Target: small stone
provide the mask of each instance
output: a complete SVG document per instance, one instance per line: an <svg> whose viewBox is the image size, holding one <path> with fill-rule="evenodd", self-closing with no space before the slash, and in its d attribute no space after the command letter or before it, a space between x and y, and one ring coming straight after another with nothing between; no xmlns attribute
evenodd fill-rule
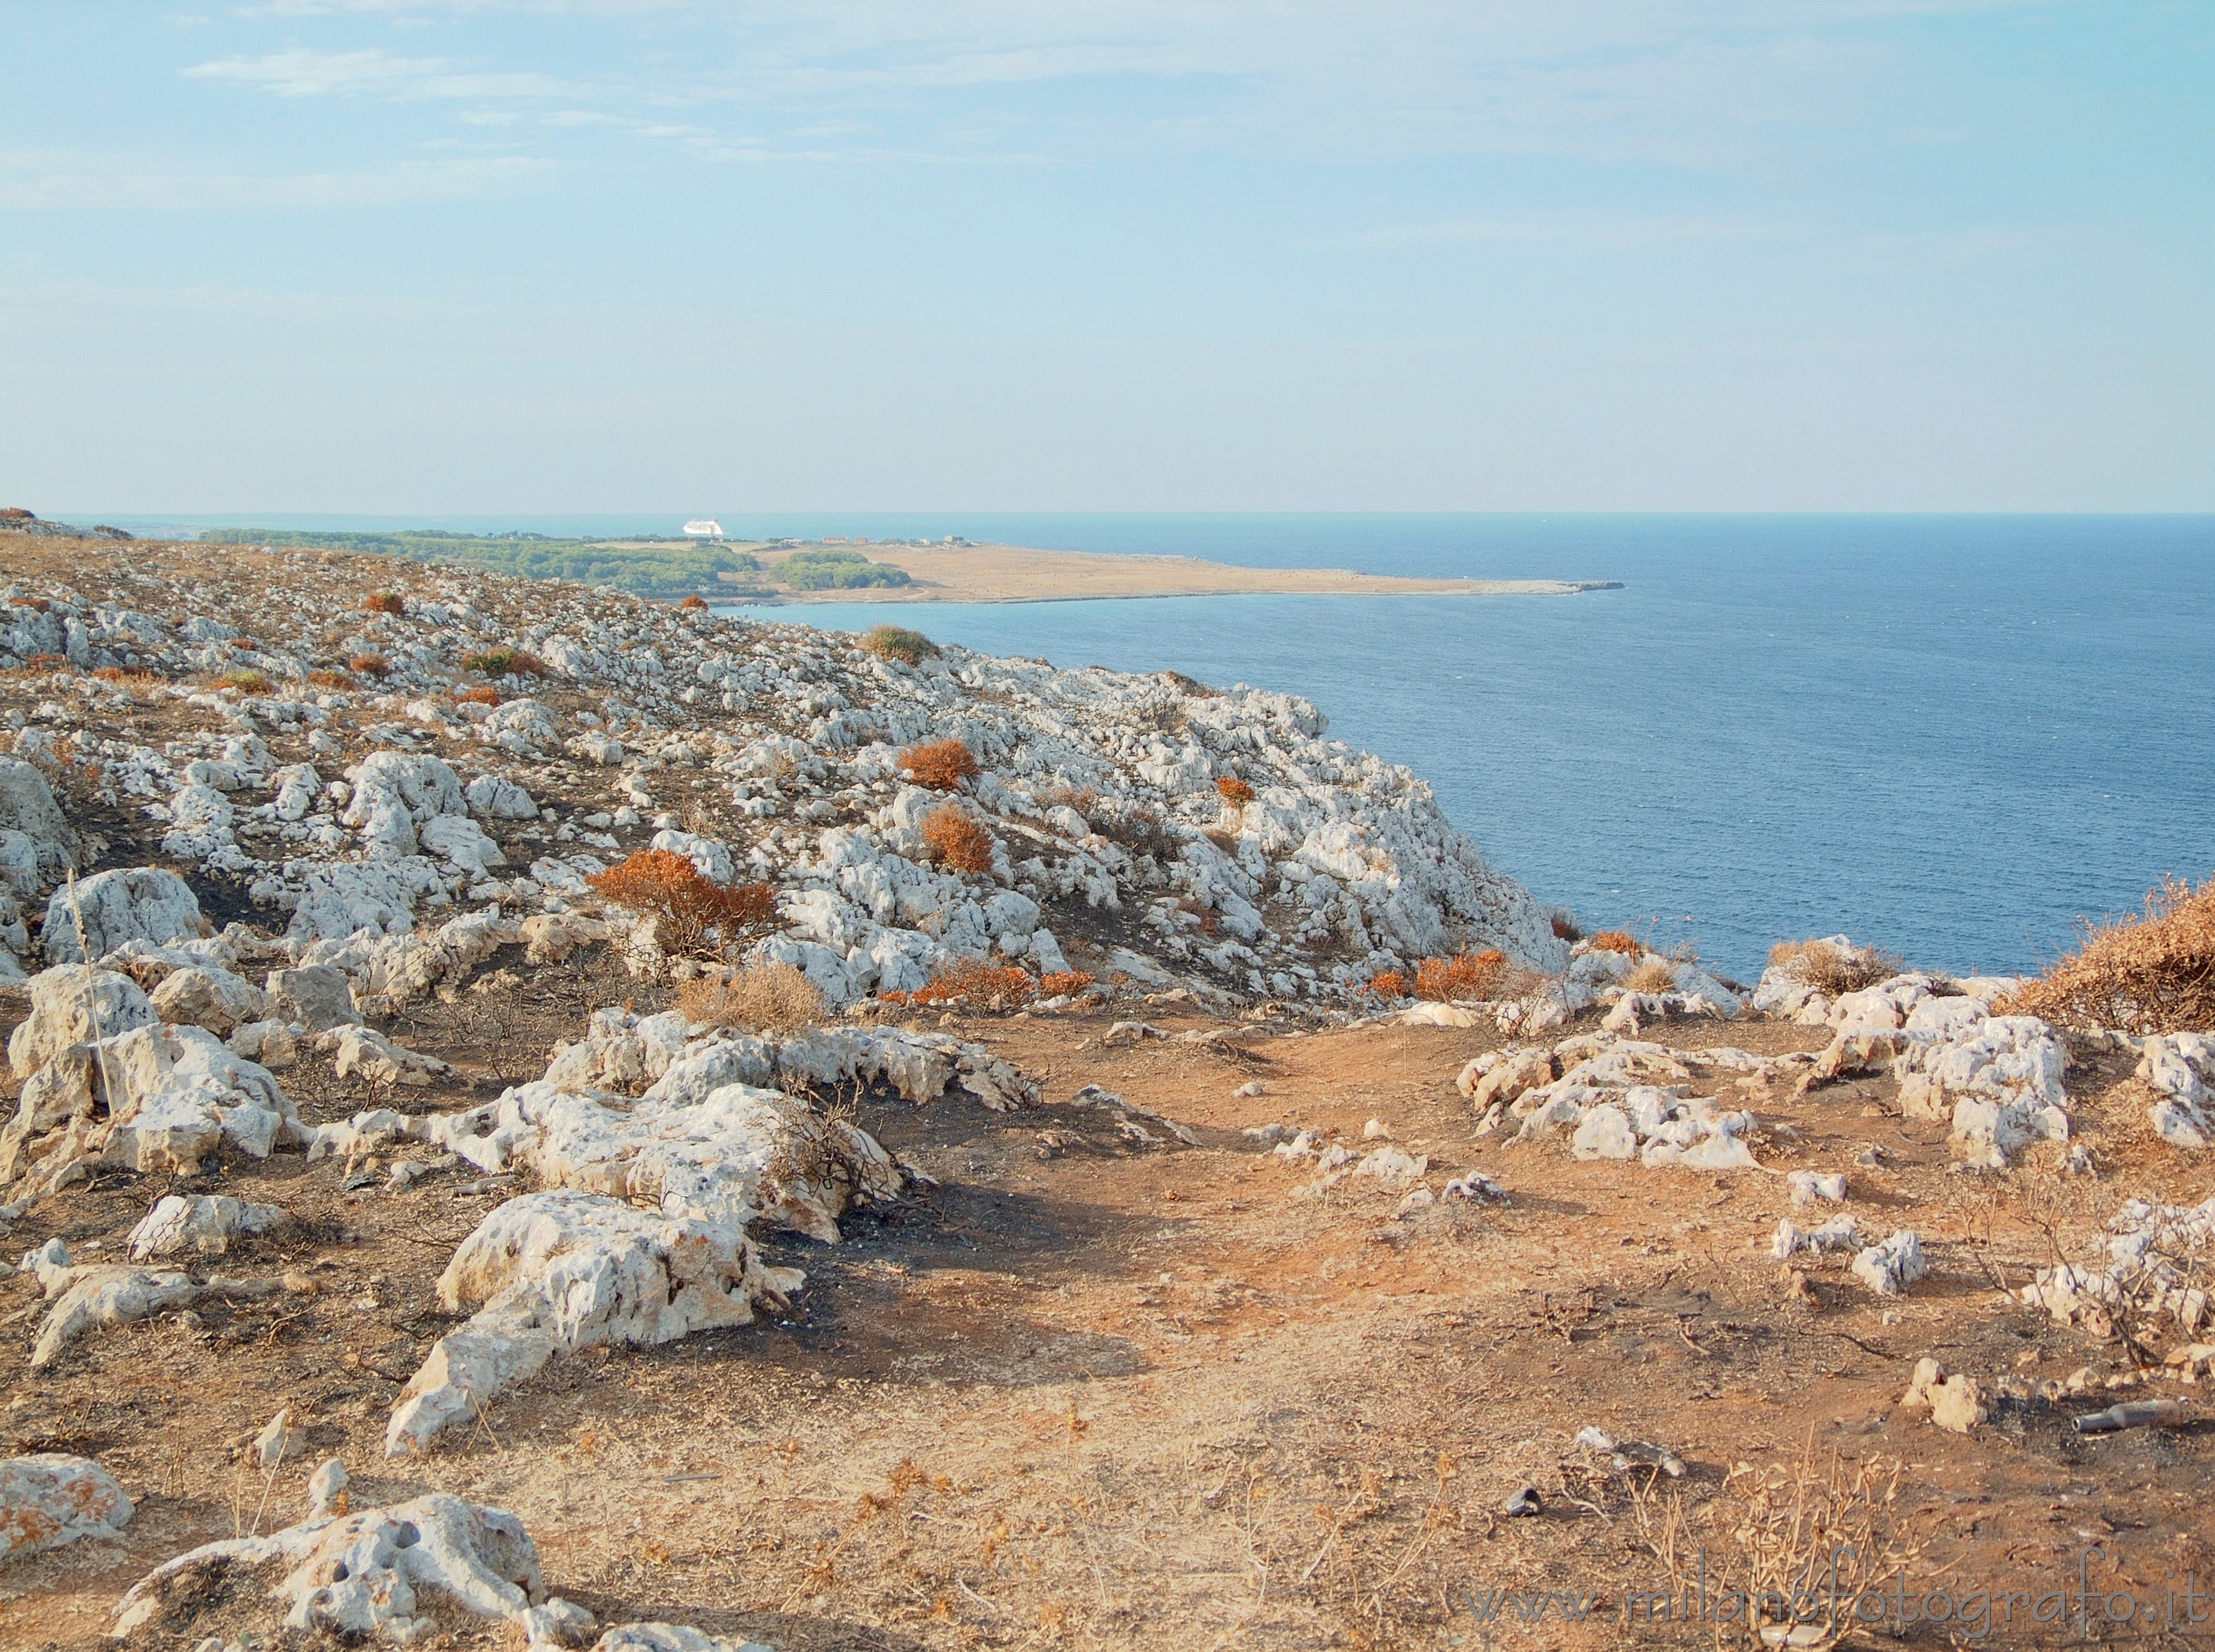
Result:
<svg viewBox="0 0 2215 1652"><path fill-rule="evenodd" d="M309 1479L310 1519L318 1519L343 1514L347 1512L347 1472L339 1458L327 1459L313 1473Z"/></svg>
<svg viewBox="0 0 2215 1652"><path fill-rule="evenodd" d="M1502 1506L1502 1514L1509 1518L1538 1517L1543 1512L1543 1500L1536 1487L1526 1485L1519 1489L1506 1498Z"/></svg>
<svg viewBox="0 0 2215 1652"><path fill-rule="evenodd" d="M273 1471L289 1456L297 1452L301 1445L301 1436L292 1427L293 1409L288 1404L276 1414L256 1437L254 1446L256 1462L265 1471Z"/></svg>

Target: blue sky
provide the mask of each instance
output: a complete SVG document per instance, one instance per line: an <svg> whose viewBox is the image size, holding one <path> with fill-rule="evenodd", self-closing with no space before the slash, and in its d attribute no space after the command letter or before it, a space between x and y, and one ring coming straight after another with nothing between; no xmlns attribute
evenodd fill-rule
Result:
<svg viewBox="0 0 2215 1652"><path fill-rule="evenodd" d="M160 6L15 2L1 7L0 501L40 510L459 513L715 509L2206 509L2215 502L2215 6L1957 0L1466 0L748 3L646 0L290 0Z"/></svg>

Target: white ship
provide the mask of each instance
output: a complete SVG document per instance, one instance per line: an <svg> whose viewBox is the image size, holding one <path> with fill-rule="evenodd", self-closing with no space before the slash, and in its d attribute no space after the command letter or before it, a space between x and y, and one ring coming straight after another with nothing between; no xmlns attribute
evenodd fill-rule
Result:
<svg viewBox="0 0 2215 1652"><path fill-rule="evenodd" d="M709 519L702 519L685 522L682 531L688 537L720 539L725 537L724 531L718 521Z"/></svg>

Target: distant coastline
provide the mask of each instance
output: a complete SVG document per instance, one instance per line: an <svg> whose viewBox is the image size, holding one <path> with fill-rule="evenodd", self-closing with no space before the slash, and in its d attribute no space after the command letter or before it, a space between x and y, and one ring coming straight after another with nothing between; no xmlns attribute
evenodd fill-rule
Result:
<svg viewBox="0 0 2215 1652"><path fill-rule="evenodd" d="M912 544L856 543L850 550L908 575L907 583L870 587L760 590L753 575L724 574L727 582L756 587L729 599L761 606L840 602L996 604L1264 594L1332 595L1559 596L1622 586L1620 580L1537 579L1488 580L1379 575L1341 568L1248 567L1181 556L1064 550L1001 544ZM731 543L730 550L758 560L764 572L774 578L783 560L818 550L816 544Z"/></svg>

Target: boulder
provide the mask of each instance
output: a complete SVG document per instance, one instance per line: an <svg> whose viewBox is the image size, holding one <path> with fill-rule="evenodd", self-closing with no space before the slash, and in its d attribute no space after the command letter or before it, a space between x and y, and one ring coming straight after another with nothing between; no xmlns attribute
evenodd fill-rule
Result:
<svg viewBox="0 0 2215 1652"><path fill-rule="evenodd" d="M119 1265L93 1265L40 1271L41 1280L52 1304L41 1326L28 1361L34 1370L48 1366L76 1340L95 1328L134 1323L166 1309L187 1306L201 1294L200 1287L185 1273Z"/></svg>
<svg viewBox="0 0 2215 1652"><path fill-rule="evenodd" d="M150 1001L162 1021L198 1026L226 1037L242 1023L263 1019L268 1006L263 991L231 972L209 964L172 970L153 990Z"/></svg>
<svg viewBox="0 0 2215 1652"><path fill-rule="evenodd" d="M157 868L130 868L100 872L77 883L74 909L69 888L58 889L49 902L41 943L50 963L83 962L74 914L82 912L85 941L95 960L136 938L159 946L199 937L209 931L191 887L175 874Z"/></svg>
<svg viewBox="0 0 2215 1652"><path fill-rule="evenodd" d="M134 1506L114 1479L97 1464L79 1456L40 1453L0 1460L0 1560L69 1545L82 1538L114 1537L132 1519Z"/></svg>
<svg viewBox="0 0 2215 1652"><path fill-rule="evenodd" d="M350 983L338 969L327 965L310 965L271 972L265 985L268 1012L274 1017L302 1026L310 1034L321 1033L342 1025L361 1025L361 1016L355 1008Z"/></svg>
<svg viewBox="0 0 2215 1652"><path fill-rule="evenodd" d="M48 879L60 876L73 862L78 843L44 775L34 765L15 758L0 758L0 881L28 899Z"/></svg>
<svg viewBox="0 0 2215 1652"><path fill-rule="evenodd" d="M343 1025L327 1031L317 1041L317 1047L334 1054L334 1072L341 1080L359 1076L374 1084L425 1086L451 1075L453 1068L445 1061L403 1047L377 1031L362 1026Z"/></svg>
<svg viewBox="0 0 2215 1652"><path fill-rule="evenodd" d="M207 1256L224 1255L236 1237L267 1232L290 1219L287 1213L277 1206L247 1203L226 1195L168 1195L162 1197L129 1234L129 1255L135 1263L184 1253Z"/></svg>
<svg viewBox="0 0 2215 1652"><path fill-rule="evenodd" d="M470 1321L442 1338L403 1391L387 1427L388 1455L423 1449L442 1428L473 1417L500 1390L536 1373L557 1354L607 1343L653 1346L705 1329L751 1323L758 1305L782 1302L804 1281L799 1271L764 1266L741 1227L642 1212L617 1198L563 1188L523 1195L495 1208L460 1246L439 1282L439 1298L450 1310L475 1309Z"/></svg>
<svg viewBox="0 0 2215 1652"><path fill-rule="evenodd" d="M512 1622L528 1637L527 1614L548 1605L537 1552L521 1521L507 1512L435 1493L398 1504L309 1521L272 1534L213 1542L170 1560L134 1584L120 1602L113 1633L119 1640L169 1629L169 1612L185 1617L220 1583L227 1592L248 1578L268 1586L267 1598L283 1607L285 1628L322 1640L407 1644L436 1633L444 1620Z"/></svg>
<svg viewBox="0 0 2215 1652"><path fill-rule="evenodd" d="M457 775L444 759L430 755L380 750L350 772L353 789L341 823L358 830L371 859L396 860L417 853L420 827L440 816L467 816L468 806Z"/></svg>
<svg viewBox="0 0 2215 1652"><path fill-rule="evenodd" d="M1851 1266L1851 1273L1872 1292L1880 1295L1895 1295L1924 1276L1928 1269L1917 1234L1911 1229L1895 1230L1886 1240L1860 1250Z"/></svg>
<svg viewBox="0 0 2215 1652"><path fill-rule="evenodd" d="M96 970L89 973L81 967L64 967L45 970L28 981L30 1012L10 1036L8 1053L16 1078L25 1078L54 1061L70 1047L156 1023L159 1015L137 984L122 974Z"/></svg>
<svg viewBox="0 0 2215 1652"><path fill-rule="evenodd" d="M540 810L526 789L518 783L496 775L485 774L471 781L463 792L467 806L473 813L487 820L537 820Z"/></svg>

